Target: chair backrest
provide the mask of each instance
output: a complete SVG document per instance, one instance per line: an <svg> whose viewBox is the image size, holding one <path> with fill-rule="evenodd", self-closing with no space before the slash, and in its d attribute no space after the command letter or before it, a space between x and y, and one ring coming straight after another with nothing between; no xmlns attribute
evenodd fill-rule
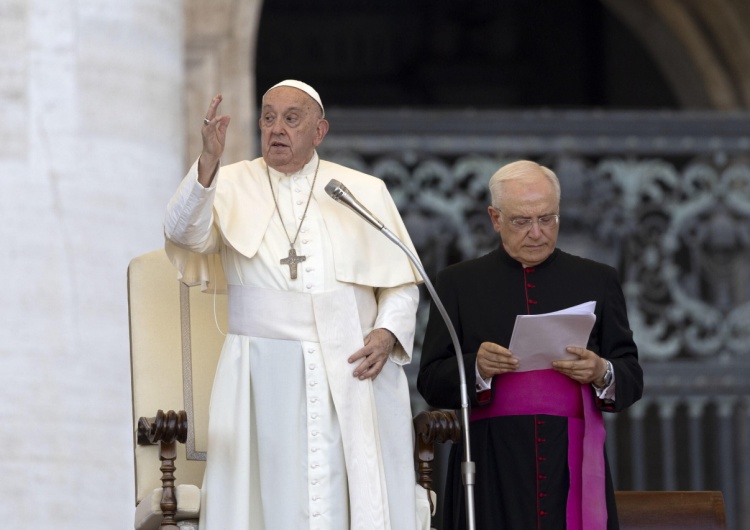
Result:
<svg viewBox="0 0 750 530"><path fill-rule="evenodd" d="M205 464L209 399L219 355L224 337L215 326L214 309L221 329L226 330L226 296L202 293L199 286L188 286L177 280L177 273L162 249L134 258L128 268L128 285L133 417L133 430L136 431L139 417L154 417L158 410L185 410L188 415L188 439L184 445L179 444L176 465L176 483L201 486ZM158 446L139 446L134 439L136 504L161 485L161 476Z"/></svg>

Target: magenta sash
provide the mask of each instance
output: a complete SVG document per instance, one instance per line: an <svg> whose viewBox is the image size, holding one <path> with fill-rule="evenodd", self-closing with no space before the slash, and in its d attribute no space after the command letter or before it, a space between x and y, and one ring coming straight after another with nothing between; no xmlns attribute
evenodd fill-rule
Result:
<svg viewBox="0 0 750 530"><path fill-rule="evenodd" d="M541 414L568 417L568 463L570 479L566 513L568 530L606 530L607 517L604 454L605 430L601 411L596 408L589 384L582 385L551 369L498 375L494 379L495 389L493 399L489 405L472 409L470 421L509 415L532 415Z"/></svg>

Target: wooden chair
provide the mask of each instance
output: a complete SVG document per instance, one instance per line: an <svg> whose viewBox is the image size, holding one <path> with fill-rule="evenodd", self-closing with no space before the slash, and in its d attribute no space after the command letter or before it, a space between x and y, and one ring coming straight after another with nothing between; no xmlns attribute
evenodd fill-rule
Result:
<svg viewBox="0 0 750 530"><path fill-rule="evenodd" d="M726 528L725 509L722 493L718 491L616 491L615 493L621 530L718 530ZM431 491L435 443L451 442L460 443L461 426L454 411L434 410L420 413L413 418L416 436L415 445L415 459L417 467L418 483L427 490Z"/></svg>
<svg viewBox="0 0 750 530"><path fill-rule="evenodd" d="M130 334L136 501L135 526L136 530L172 529L197 527L207 442L208 403L223 338L215 326L214 307L219 324L226 327L226 296L202 293L199 286L188 286L177 280L177 274L162 249L132 259L127 271Z"/></svg>

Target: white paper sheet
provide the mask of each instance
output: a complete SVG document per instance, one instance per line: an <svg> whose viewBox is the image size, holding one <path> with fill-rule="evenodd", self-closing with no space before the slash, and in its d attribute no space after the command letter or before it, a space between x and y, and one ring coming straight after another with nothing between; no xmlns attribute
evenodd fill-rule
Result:
<svg viewBox="0 0 750 530"><path fill-rule="evenodd" d="M518 315L508 349L519 359L519 366L517 372L547 369L551 368L551 361L577 359L576 355L564 351L569 346L586 347L592 329L596 318L594 312L596 301L591 301L556 312L536 315Z"/></svg>

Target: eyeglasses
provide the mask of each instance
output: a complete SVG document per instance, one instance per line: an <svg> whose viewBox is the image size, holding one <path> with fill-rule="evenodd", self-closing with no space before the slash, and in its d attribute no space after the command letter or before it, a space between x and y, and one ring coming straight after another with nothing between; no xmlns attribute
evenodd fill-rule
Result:
<svg viewBox="0 0 750 530"><path fill-rule="evenodd" d="M553 227L559 223L559 214L551 214L542 216L535 218L521 217L507 218L512 228L520 232L530 231L535 221L541 229ZM498 212L502 214L502 212L499 208L495 208Z"/></svg>

